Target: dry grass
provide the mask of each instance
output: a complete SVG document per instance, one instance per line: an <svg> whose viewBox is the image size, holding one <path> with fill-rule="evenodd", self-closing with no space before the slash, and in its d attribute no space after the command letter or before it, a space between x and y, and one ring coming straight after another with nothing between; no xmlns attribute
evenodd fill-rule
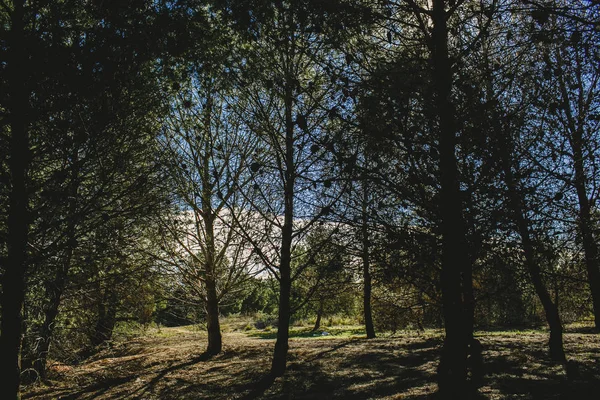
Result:
<svg viewBox="0 0 600 400"><path fill-rule="evenodd" d="M412 333L372 340L356 337L297 338L290 340L289 368L285 376L261 387L260 382L269 368L274 341L234 331L224 334L224 352L206 361L202 356L205 345L205 335L197 330L182 328L165 328L148 331L144 336L118 344L75 366L52 364L49 385L25 388L24 398L31 399L236 399L249 398L274 399L424 399L433 397L436 389L435 376L441 341L439 331L419 335ZM546 335L541 331L480 333L486 364L486 379L479 391L482 398L503 399L597 399L600 388L599 336L579 330L565 334L566 348L570 359L577 363L579 375L569 381L561 368L549 362L545 349Z"/></svg>

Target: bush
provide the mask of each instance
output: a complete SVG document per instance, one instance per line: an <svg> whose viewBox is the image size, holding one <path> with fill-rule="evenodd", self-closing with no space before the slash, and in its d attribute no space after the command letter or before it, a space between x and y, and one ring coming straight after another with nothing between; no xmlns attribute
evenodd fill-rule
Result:
<svg viewBox="0 0 600 400"><path fill-rule="evenodd" d="M275 315L268 314L262 313L256 313L254 317L254 327L257 329L265 329L271 326L273 327L277 327L278 325L278 317Z"/></svg>

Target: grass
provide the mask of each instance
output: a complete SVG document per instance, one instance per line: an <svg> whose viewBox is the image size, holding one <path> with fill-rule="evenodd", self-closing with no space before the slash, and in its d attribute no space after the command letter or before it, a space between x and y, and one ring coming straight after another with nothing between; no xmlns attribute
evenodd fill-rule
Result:
<svg viewBox="0 0 600 400"><path fill-rule="evenodd" d="M273 381L264 380L270 366L274 342L275 328L259 330L240 317L225 321L224 345L222 353L208 360L202 356L206 343L206 334L196 326L170 328L150 327L133 338L125 338L76 366L50 362L49 384L26 387L23 394L24 399L251 399L426 399L434 397L436 389L435 377L442 341L442 332L435 330L398 332L394 335L381 335L376 339L366 340L361 325L322 327L331 335L313 337L310 326L293 326L286 375ZM547 332L539 330L484 331L476 333L484 348L485 376L478 398L501 399L596 399L600 388L600 338L584 326L566 327L565 346L568 357L577 368L579 374L568 380L561 366L553 364L547 356L546 345L548 338Z"/></svg>
<svg viewBox="0 0 600 400"><path fill-rule="evenodd" d="M290 338L320 339L351 338L357 338L367 336L364 327L358 326L325 327L314 332L312 328L291 326L290 329ZM275 339L277 334L277 329L263 330L254 329L247 332L248 336L264 339Z"/></svg>

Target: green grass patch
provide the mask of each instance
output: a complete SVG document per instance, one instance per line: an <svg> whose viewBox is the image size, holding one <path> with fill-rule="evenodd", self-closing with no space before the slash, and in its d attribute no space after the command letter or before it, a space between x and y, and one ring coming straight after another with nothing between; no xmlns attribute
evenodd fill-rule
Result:
<svg viewBox="0 0 600 400"><path fill-rule="evenodd" d="M474 337L495 336L514 336L527 335L544 334L549 332L545 329L524 328L526 329L514 329L482 330L478 330L474 332Z"/></svg>
<svg viewBox="0 0 600 400"><path fill-rule="evenodd" d="M362 337L366 335L364 327L360 326L345 326L327 327L313 332L311 328L301 327L296 327L292 326L290 329L290 338L317 339L346 338ZM275 339L277 335L277 329L275 328L268 330L254 330L245 332L249 336L264 339Z"/></svg>

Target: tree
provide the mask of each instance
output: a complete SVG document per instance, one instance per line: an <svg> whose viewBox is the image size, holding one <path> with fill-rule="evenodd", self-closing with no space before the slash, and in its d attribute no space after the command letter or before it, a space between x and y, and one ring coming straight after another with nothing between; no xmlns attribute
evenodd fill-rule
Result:
<svg viewBox="0 0 600 400"><path fill-rule="evenodd" d="M315 225L306 238L304 246L300 246L296 248L297 255L294 259L293 271L298 267L304 267L306 271L294 281L292 288L292 307L300 312L309 313L316 316L313 332L319 330L323 316L334 313L348 313L353 311L355 293L353 289L355 276L354 272L351 268L351 259L348 250L347 236L350 231L346 228L332 228L325 225Z"/></svg>
<svg viewBox="0 0 600 400"><path fill-rule="evenodd" d="M249 155L256 150L256 140L246 130L233 108L240 108L242 100L233 93L221 65L206 64L194 67L196 72L187 90L181 90L173 107L174 115L166 122L163 140L165 162L169 165L178 206L174 216L162 222L167 242L163 247L169 262L206 306L208 338L207 354L214 355L221 351L222 341L219 320L219 305L225 296L231 295L252 274L261 271L250 271L250 248L243 236L237 233L238 229L247 229L248 204L241 194L248 182Z"/></svg>
<svg viewBox="0 0 600 400"><path fill-rule="evenodd" d="M445 336L441 359L438 370L439 389L443 396L450 398L464 395L467 388L467 356L472 338L474 301L472 295L472 261L468 258L469 250L467 244L466 225L463 215L465 209L460 188L460 177L457 158L457 124L452 94L454 81L452 51L449 45L451 35L449 24L459 12L462 2L450 5L450 2L433 0L430 9L416 1L410 1L398 8L411 13L420 29L429 52L431 65L430 72L434 100L435 130L437 136L435 140L439 154L438 172L439 176L439 195L437 201L439 211L442 248L441 273L440 279L442 295Z"/></svg>
<svg viewBox="0 0 600 400"><path fill-rule="evenodd" d="M540 25L538 36L542 41L540 48L543 57L544 79L540 84L547 89L548 108L543 110L546 116L541 122L542 128L548 131L548 146L555 152L568 159L568 165L564 160L560 160L562 176L561 183L567 190L560 191L561 195L569 191L574 192L577 210L575 220L585 258L585 263L592 300L596 328L600 330L600 265L597 242L592 214L595 202L594 191L598 184L595 178L597 169L599 113L600 107L600 70L598 66L598 56L594 44L598 39L598 33L587 29L587 24L561 16L551 17L549 13L547 23ZM582 19L586 18L587 11L583 11ZM564 35L559 33L560 28L566 31ZM551 12L541 8L538 12ZM578 13L574 9L570 9L573 14ZM555 137L550 132L559 134Z"/></svg>
<svg viewBox="0 0 600 400"><path fill-rule="evenodd" d="M134 125L132 121L140 116L141 105L149 94L147 82L156 83L155 69L150 68L162 50L162 41L149 40L157 46L147 46L149 36L159 38L165 27L156 23L160 3L140 1L123 6L115 3L87 5L74 2L14 3L10 6L3 4L2 17L11 27L11 33L3 32L2 50L6 67L2 72L2 83L12 88L12 94L2 102L14 124L8 135L13 136L10 158L11 197L15 203L8 212L7 226L10 233L7 244L9 261L5 264L2 285L2 335L0 342L5 370L14 371L7 380L11 396L17 396L20 376L18 362L22 332L24 302L34 279L41 279L48 296L43 307L46 321L41 323L42 350L46 347L68 273L74 261L73 254L81 231L82 215L97 209L98 204L86 202L95 189L87 185L90 175L82 174L92 164L106 157L106 153L94 154L92 144L102 143L101 135L116 131L119 123L123 133ZM156 95L153 101L146 103L143 116L148 117L157 110ZM38 211L59 210L58 214L40 215ZM51 260L51 270L46 271L40 266ZM144 93L137 103L131 99ZM44 244L41 248L32 246L36 242ZM122 107L123 115L118 115L117 107ZM136 110L122 118L132 107ZM149 125L135 127L142 131ZM137 131L131 129L129 139ZM44 260L45 256L57 257Z"/></svg>
<svg viewBox="0 0 600 400"><path fill-rule="evenodd" d="M536 94L528 94L520 98L515 87L527 87L531 84L524 73L520 74L515 70L511 70L498 79L494 77L492 64L489 54L502 51L507 57L520 57L510 50L497 48L508 43L495 43L483 37L482 42L483 63L485 94L481 108L476 107L481 115L489 114L489 121L484 122L482 129L489 129L496 144L497 153L492 155L499 165L506 188L506 194L510 210L510 217L515 223L524 253L524 262L534 287L536 293L542 304L550 330L549 348L552 359L566 364L566 358L563 347L563 330L558 308L551 298L543 278L541 266L544 262L540 247L541 243L536 243L532 221L528 217L532 208L527 199L528 183L535 179L531 173L528 177L523 168L517 167L524 164L522 160L516 159L515 155L527 153L518 147L517 143L528 140L523 138L518 138L519 133L525 135L522 110L527 110L532 102L528 96ZM512 96L505 95L512 90L516 91ZM527 43L520 43L522 47L527 47ZM514 42L520 39L514 39L515 35L511 35ZM500 31L497 35L504 33Z"/></svg>
<svg viewBox="0 0 600 400"><path fill-rule="evenodd" d="M335 180L335 172L332 168L336 139L342 133L328 117L332 108L343 101L328 78L327 70L317 61L323 59L326 49L322 30L324 23L319 17L308 12L305 3L283 2L267 10L254 11L261 25L249 27L253 36L259 38L249 63L255 84L251 85L250 76L242 76L240 83L248 85L249 110L246 124L259 141L251 163L252 184L246 197L251 199L252 212L257 213L259 222L245 235L251 240L258 256L279 282L278 330L270 376L281 376L285 371L288 346L290 317L293 311L290 298L293 283L307 267L306 263L292 270L294 248L300 245L312 226L321 220L330 218L335 211L332 206L344 186ZM334 96L334 100L328 100L328 96Z"/></svg>

